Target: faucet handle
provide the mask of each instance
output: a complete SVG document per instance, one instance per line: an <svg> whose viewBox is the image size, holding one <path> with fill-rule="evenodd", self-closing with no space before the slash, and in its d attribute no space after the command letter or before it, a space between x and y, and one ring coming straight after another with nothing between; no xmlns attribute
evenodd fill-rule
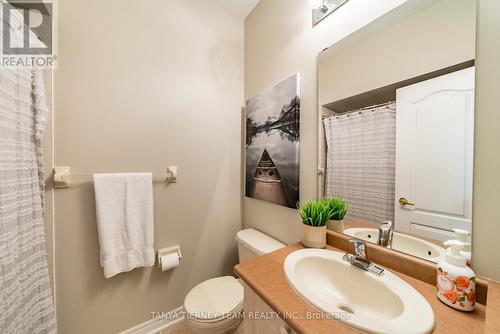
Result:
<svg viewBox="0 0 500 334"><path fill-rule="evenodd" d="M366 248L365 243L363 240L356 238L352 238L348 241L354 245L354 252L357 257L366 258Z"/></svg>
<svg viewBox="0 0 500 334"><path fill-rule="evenodd" d="M378 244L387 247L392 247L392 243L394 226L393 222L391 220L387 220L382 222L379 226Z"/></svg>
<svg viewBox="0 0 500 334"><path fill-rule="evenodd" d="M385 220L387 221L383 221L380 225L380 228L386 230L392 230L394 229L394 225L392 221L390 220Z"/></svg>

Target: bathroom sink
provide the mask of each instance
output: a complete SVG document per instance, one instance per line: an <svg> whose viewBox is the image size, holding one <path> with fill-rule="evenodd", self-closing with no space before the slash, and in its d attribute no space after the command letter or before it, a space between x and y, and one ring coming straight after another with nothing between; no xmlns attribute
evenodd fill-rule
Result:
<svg viewBox="0 0 500 334"><path fill-rule="evenodd" d="M444 256L445 249L437 245L422 239L417 238L409 235L394 232L392 244L392 249L425 259L436 263L442 260ZM378 230L370 228L350 228L343 231L346 234L368 242L377 243L378 237Z"/></svg>
<svg viewBox="0 0 500 334"><path fill-rule="evenodd" d="M323 313L324 318L340 320L353 327L372 333L424 334L432 332L434 325L434 313L427 301L411 286L394 274L386 270L379 276L360 269L343 260L343 253L335 251L320 249L301 249L288 255L284 264L285 274L290 284L300 296Z"/></svg>

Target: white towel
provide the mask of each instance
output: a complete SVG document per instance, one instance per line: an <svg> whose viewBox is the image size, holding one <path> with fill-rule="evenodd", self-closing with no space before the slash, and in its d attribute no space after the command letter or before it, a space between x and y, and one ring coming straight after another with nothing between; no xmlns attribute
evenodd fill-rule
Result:
<svg viewBox="0 0 500 334"><path fill-rule="evenodd" d="M107 279L119 273L129 271L137 267L152 266L155 260L153 242L154 244L152 173L112 173L108 174L93 174L96 203L97 224L100 248L100 263L104 270L104 275Z"/></svg>

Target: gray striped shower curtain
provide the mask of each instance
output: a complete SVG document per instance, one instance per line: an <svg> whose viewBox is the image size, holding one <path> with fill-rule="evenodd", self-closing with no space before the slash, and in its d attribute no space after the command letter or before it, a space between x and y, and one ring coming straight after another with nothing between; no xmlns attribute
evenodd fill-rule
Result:
<svg viewBox="0 0 500 334"><path fill-rule="evenodd" d="M41 72L27 68L8 69L3 67L0 71L0 334L15 334L56 333L55 315L47 262L43 214L43 185L41 144L48 112L45 102L43 82Z"/></svg>

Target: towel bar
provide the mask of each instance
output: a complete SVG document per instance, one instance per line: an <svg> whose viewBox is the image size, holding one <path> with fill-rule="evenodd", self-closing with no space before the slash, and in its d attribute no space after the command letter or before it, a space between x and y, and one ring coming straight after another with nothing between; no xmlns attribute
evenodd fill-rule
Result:
<svg viewBox="0 0 500 334"><path fill-rule="evenodd" d="M71 174L71 168L68 166L57 166L53 168L53 187L57 189L62 189L70 187L70 178L80 178L92 181L92 175L81 175ZM177 166L168 166L167 173L163 173L153 177L154 182L158 182L177 183Z"/></svg>

